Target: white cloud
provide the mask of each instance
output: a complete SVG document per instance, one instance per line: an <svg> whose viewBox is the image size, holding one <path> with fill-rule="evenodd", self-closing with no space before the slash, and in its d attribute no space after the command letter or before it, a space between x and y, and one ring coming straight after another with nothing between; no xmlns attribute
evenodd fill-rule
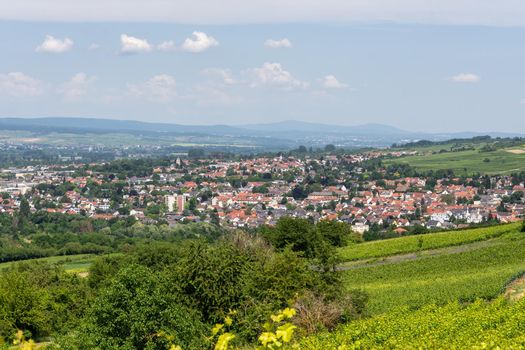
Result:
<svg viewBox="0 0 525 350"><path fill-rule="evenodd" d="M337 80L337 78L333 75L328 75L324 77L322 81L322 85L326 88L339 89L348 87L348 85Z"/></svg>
<svg viewBox="0 0 525 350"><path fill-rule="evenodd" d="M451 81L461 83L478 83L481 79L478 75L471 73L461 73L457 75L450 78Z"/></svg>
<svg viewBox="0 0 525 350"><path fill-rule="evenodd" d="M121 52L123 53L130 54L144 52L148 52L152 50L152 46L144 39L137 38L132 36L128 36L127 34L122 34L120 40L121 38Z"/></svg>
<svg viewBox="0 0 525 350"><path fill-rule="evenodd" d="M520 103L525 105L525 98L521 100Z"/></svg>
<svg viewBox="0 0 525 350"><path fill-rule="evenodd" d="M157 44L157 49L160 51L168 52L173 51L176 49L176 46L174 42L172 41L165 41L158 45Z"/></svg>
<svg viewBox="0 0 525 350"><path fill-rule="evenodd" d="M292 45L288 38L282 38L284 39L277 40L269 39L265 41L265 46L271 48L288 48L292 47Z"/></svg>
<svg viewBox="0 0 525 350"><path fill-rule="evenodd" d="M176 95L176 81L174 77L170 75L166 74L161 74L153 77L144 83L140 84L128 84L128 92L133 96L140 97L144 97L149 100L153 101L166 102L172 100Z"/></svg>
<svg viewBox="0 0 525 350"><path fill-rule="evenodd" d="M9 1L0 1L0 19L9 20L42 21L117 21L121 22L132 21L155 21L194 24L282 23L291 22L394 22L403 23L493 25L508 26L525 25L525 3L521 0L445 0L433 1L411 0L264 0L231 0L225 1L191 0L168 1L164 0L133 1L131 6L129 0L55 0L51 1L35 0L23 0Z"/></svg>
<svg viewBox="0 0 525 350"><path fill-rule="evenodd" d="M63 95L65 99L70 100L76 100L86 95L93 85L97 78L93 76L89 76L82 72L76 74L67 82L63 84L59 87L59 92Z"/></svg>
<svg viewBox="0 0 525 350"><path fill-rule="evenodd" d="M230 70L229 69L213 68L208 68L202 71L201 72L201 73L212 78L218 79L223 83L227 85L231 85L236 83L236 82Z"/></svg>
<svg viewBox="0 0 525 350"><path fill-rule="evenodd" d="M195 53L199 53L205 51L210 48L214 46L218 46L219 44L217 40L203 32L196 32L198 31L192 33L193 38L187 38L184 42L182 47L184 51Z"/></svg>
<svg viewBox="0 0 525 350"><path fill-rule="evenodd" d="M95 43L93 43L88 46L88 50L98 50L96 49L100 48L99 44Z"/></svg>
<svg viewBox="0 0 525 350"><path fill-rule="evenodd" d="M280 63L273 63L267 62L262 65L262 67L253 69L252 72L254 76L254 80L252 86L264 85L275 86L287 89L298 88L307 88L309 84L305 82L295 79L292 74L284 69Z"/></svg>
<svg viewBox="0 0 525 350"><path fill-rule="evenodd" d="M31 77L20 72L12 72L5 74L0 74L0 94L6 94L13 97L33 97L42 95L44 92L44 84L40 81Z"/></svg>
<svg viewBox="0 0 525 350"><path fill-rule="evenodd" d="M46 35L46 37L40 45L36 47L35 51L45 53L63 53L68 51L72 49L73 43L72 39L67 38L63 39L63 40L55 38L50 35Z"/></svg>

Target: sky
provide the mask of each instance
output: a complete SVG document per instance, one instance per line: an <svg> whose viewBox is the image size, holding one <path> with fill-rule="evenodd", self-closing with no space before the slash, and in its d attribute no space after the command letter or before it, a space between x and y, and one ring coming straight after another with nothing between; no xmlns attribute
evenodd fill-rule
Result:
<svg viewBox="0 0 525 350"><path fill-rule="evenodd" d="M514 0L325 0L212 0L0 0L0 117L70 116L141 120L187 124L246 124L296 120L341 125L382 123L413 131L438 132L469 131L501 131L525 133L525 2Z"/></svg>

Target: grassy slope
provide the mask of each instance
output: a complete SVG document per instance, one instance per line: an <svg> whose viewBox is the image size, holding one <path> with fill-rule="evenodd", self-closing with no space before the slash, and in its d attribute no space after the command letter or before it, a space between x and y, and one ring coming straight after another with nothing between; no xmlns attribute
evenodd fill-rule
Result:
<svg viewBox="0 0 525 350"><path fill-rule="evenodd" d="M56 256L36 259L26 260L33 262L44 262L52 264L62 265L66 271L76 273L87 272L93 261L97 256L90 254L79 254L81 255L60 256ZM0 270L8 268L15 264L25 262L23 261L11 261L13 262L0 263Z"/></svg>
<svg viewBox="0 0 525 350"><path fill-rule="evenodd" d="M525 322L525 298L513 304L501 298L489 303L483 300L497 298L513 278L525 271L525 234L518 232L518 225L507 225L493 228L494 232L505 232L498 237L486 242L470 243L467 239L462 247L476 246L476 250L458 249L458 253L429 256L423 254L416 260L354 269L344 272L347 288L360 288L368 292L370 296L368 311L371 317L345 325L333 333L322 333L303 339L300 347L304 349L362 349L381 348L404 349L427 348L495 348L496 344L503 348L525 348L523 329ZM402 238L384 241L375 253L369 244L367 256L376 256L384 252L400 250L394 247L406 241ZM471 237L475 236L475 230L438 234L448 235L471 233ZM464 302L475 301L472 305ZM383 244L393 248L382 247ZM409 246L405 251L411 251Z"/></svg>
<svg viewBox="0 0 525 350"><path fill-rule="evenodd" d="M309 350L326 349L337 349L341 350L352 349L523 349L525 345L525 337L523 333L523 324L525 324L525 298L514 304L508 304L504 299L499 299L495 302L489 303L478 301L467 306L456 303L451 303L444 307L429 306L417 311L412 311L405 309L396 310L384 315L354 322L339 329L333 333L322 333L302 340L300 348Z"/></svg>
<svg viewBox="0 0 525 350"><path fill-rule="evenodd" d="M346 284L349 289L358 288L366 291L370 296L368 312L373 315L384 313L393 308L403 306L417 308L430 303L442 304L456 300L473 300L477 298L492 298L498 295L509 280L519 272L525 271L525 235L519 233L516 224L492 228L493 233L503 233L501 237L492 239L490 245L478 245L473 249L459 250L455 253L445 252L441 255L430 256L423 254L416 260L394 262L372 266L362 266L343 272ZM440 241L435 242L454 242L441 237L469 233L471 238L479 234L478 229L437 234ZM381 247L378 251L392 252L405 238L383 241L392 245L392 249ZM367 256L378 255L370 247L369 243ZM410 244L406 244L406 251L410 251ZM510 227L514 232L505 233ZM465 243L465 248L474 244Z"/></svg>
<svg viewBox="0 0 525 350"><path fill-rule="evenodd" d="M397 254L416 252L422 249L423 250L459 245L472 242L485 240L499 236L505 233L515 230L520 226L517 224L505 225L448 232L433 233L429 234L403 237L357 244L352 245L339 249L340 257L345 261L389 256ZM420 242L422 242L422 246L420 249Z"/></svg>
<svg viewBox="0 0 525 350"><path fill-rule="evenodd" d="M504 149L491 152L481 152L474 150L455 152L417 155L394 159L389 159L384 161L385 164L402 163L406 163L422 171L433 170L441 170L452 169L457 175L478 173L479 172L487 174L501 174L510 173L518 171L525 171L525 154L513 154ZM422 154L426 150L416 149ZM484 162L487 158L491 162ZM515 147L511 149L519 149L519 147Z"/></svg>

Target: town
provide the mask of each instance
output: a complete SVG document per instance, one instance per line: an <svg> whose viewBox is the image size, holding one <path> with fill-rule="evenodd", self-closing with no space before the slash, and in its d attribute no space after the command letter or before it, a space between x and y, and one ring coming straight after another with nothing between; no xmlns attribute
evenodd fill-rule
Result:
<svg viewBox="0 0 525 350"><path fill-rule="evenodd" d="M281 217L309 218L313 223L322 220L334 220L349 224L354 232L371 239L437 230L462 228L491 222L508 223L521 220L525 209L524 198L525 189L524 178L520 175L459 177L448 172L407 176L414 171L404 166L383 166L380 159L404 156L403 152L377 150L358 153L335 152L275 154L267 156L237 157L237 159L191 158L180 155L170 158L143 160L119 160L104 163L44 165L6 168L1 170L0 191L3 200L0 206L0 212L13 214L19 209L22 198L28 199L30 210L83 216L103 220L132 218L144 224L166 224L170 226L192 222L206 222L230 228L256 228L266 225L274 226Z"/></svg>

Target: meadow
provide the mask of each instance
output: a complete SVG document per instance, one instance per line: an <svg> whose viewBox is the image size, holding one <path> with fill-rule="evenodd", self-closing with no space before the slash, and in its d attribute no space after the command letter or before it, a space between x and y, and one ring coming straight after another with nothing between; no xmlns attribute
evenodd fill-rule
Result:
<svg viewBox="0 0 525 350"><path fill-rule="evenodd" d="M515 172L525 171L525 153L516 151L524 148L514 147L511 149L501 149L491 152L480 152L479 149L454 152L436 153L426 153L422 150L418 149L418 155L392 159L386 159L384 162L385 165L404 163L413 167L420 171L439 170L453 170L456 175L471 175L476 173L489 174L509 174Z"/></svg>
<svg viewBox="0 0 525 350"><path fill-rule="evenodd" d="M34 259L29 260L26 262L37 262L60 266L67 272L74 273L86 273L89 269L93 262L97 257L97 255L91 254L80 254L78 255L56 256ZM14 261L2 263L0 265L0 271L7 269L18 264L25 262L23 261Z"/></svg>

